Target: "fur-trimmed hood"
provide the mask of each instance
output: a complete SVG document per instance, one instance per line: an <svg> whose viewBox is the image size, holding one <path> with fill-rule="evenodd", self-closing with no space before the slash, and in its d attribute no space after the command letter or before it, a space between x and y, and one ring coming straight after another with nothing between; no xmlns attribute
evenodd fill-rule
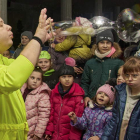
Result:
<svg viewBox="0 0 140 140"><path fill-rule="evenodd" d="M120 48L119 44L114 42L113 45L113 47L117 50L115 52L111 57L111 58L115 58L119 57L122 53L121 46ZM91 49L91 51L93 55L94 57L95 55L95 51L97 48L97 44L94 44Z"/></svg>
<svg viewBox="0 0 140 140"><path fill-rule="evenodd" d="M91 109L98 106L98 105L94 103L91 101L89 101L88 104L89 104L89 108L91 108ZM112 104L111 106L106 107L102 107L107 111L113 110L112 109Z"/></svg>

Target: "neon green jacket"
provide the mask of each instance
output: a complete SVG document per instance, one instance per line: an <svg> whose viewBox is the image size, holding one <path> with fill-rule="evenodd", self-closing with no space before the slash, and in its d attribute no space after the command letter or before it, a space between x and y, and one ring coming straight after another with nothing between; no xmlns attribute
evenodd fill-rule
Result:
<svg viewBox="0 0 140 140"><path fill-rule="evenodd" d="M0 55L0 140L26 140L27 138L28 126L26 118L26 114L25 105L23 100L22 95L19 89L20 89L32 72L34 68L33 64L25 57L21 55L14 61L7 59L7 58Z"/></svg>

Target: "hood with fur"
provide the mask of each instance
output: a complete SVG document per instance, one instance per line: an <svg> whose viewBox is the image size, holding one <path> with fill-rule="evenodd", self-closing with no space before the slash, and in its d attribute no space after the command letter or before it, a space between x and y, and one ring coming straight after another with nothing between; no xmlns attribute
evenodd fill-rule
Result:
<svg viewBox="0 0 140 140"><path fill-rule="evenodd" d="M113 45L113 47L117 50L115 52L111 57L111 58L115 58L119 57L122 53L121 46L120 48L119 44L114 42ZM91 49L91 51L93 55L94 57L95 55L95 50L97 49L97 45L95 44L94 44Z"/></svg>
<svg viewBox="0 0 140 140"><path fill-rule="evenodd" d="M97 104L92 102L92 101L87 102L89 103L89 108L91 108L91 109L99 105L97 105ZM111 105L107 107L105 107L105 110L108 111L112 110L113 106Z"/></svg>

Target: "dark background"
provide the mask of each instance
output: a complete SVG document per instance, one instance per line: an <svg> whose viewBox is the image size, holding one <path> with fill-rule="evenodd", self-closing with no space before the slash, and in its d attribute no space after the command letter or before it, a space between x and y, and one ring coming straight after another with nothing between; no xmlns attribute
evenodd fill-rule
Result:
<svg viewBox="0 0 140 140"><path fill-rule="evenodd" d="M34 33L36 28L38 24L38 19L40 11L43 8L47 8L48 10L47 14L48 16L53 18L55 22L56 21L60 21L61 19L61 15L60 11L61 5L61 0L8 0L8 24L12 26L12 30L14 34L14 47L16 48L17 46L20 42L20 35L23 31L28 30L33 32ZM120 8L120 10L122 10L126 8L129 8L134 9L134 7L137 3L138 4L140 5L140 0L101 0L103 1L102 5L103 9L102 8L103 16L104 16L114 21L117 19L114 19L114 10L118 5ZM94 15L94 9L95 1L93 0L72 0L72 19L73 19L78 16L80 16L85 17L89 19L93 17ZM139 9L135 7L135 9L138 13L140 11L140 7Z"/></svg>

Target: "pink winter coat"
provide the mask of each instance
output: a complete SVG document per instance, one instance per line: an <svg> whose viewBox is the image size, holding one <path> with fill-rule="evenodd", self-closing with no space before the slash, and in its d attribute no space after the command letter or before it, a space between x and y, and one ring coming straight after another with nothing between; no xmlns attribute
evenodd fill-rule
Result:
<svg viewBox="0 0 140 140"><path fill-rule="evenodd" d="M32 138L30 138L30 134L34 134L40 138L44 139L42 137L45 131L47 123L48 123L50 114L50 97L49 97L51 90L48 86L48 85L44 83L41 85L36 89L31 91L27 96L25 101L26 111L27 120L29 127L28 140L32 140ZM26 88L27 88L27 84L26 83L22 86L21 91L21 92L23 95Z"/></svg>
<svg viewBox="0 0 140 140"><path fill-rule="evenodd" d="M70 90L67 94L65 94L63 98L61 96L58 90L58 85L61 83L59 82L52 91L51 96L51 113L49 122L47 126L45 134L48 135L52 135L51 140L80 140L82 132L82 131L77 129L77 128L71 126L70 123L70 118L68 117L68 113L72 111L75 112L78 117L81 117L83 113L84 109L84 102L83 100L84 96L84 92L82 88L76 83L73 83L73 84Z"/></svg>

